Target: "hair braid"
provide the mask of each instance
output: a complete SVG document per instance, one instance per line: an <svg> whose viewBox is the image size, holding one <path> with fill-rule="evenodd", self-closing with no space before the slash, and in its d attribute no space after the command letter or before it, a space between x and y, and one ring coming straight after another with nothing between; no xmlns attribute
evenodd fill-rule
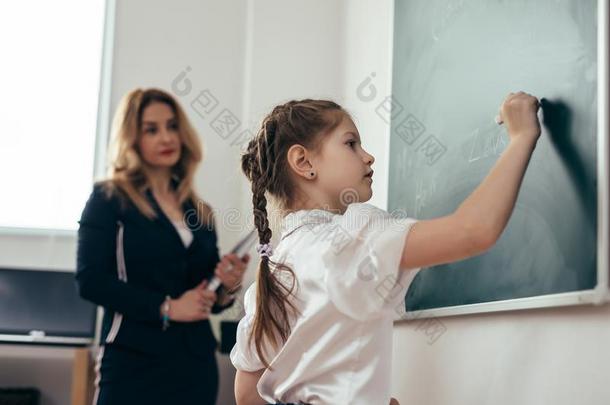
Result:
<svg viewBox="0 0 610 405"><path fill-rule="evenodd" d="M264 244L271 242L272 231L269 225L267 206L267 193L278 200L283 209L293 200L295 190L288 175L287 152L290 146L297 143L313 149L317 146L320 137L337 126L345 113L339 105L331 101L306 99L298 101L294 100L275 107L264 119L256 136L248 142L247 150L241 156L241 168L251 184L254 221L259 237L259 243ZM289 298L296 284L294 273L287 265L273 261L267 255L262 255L256 277L256 309L248 342L254 341L258 356L265 366L271 369L263 349L263 342L268 340L274 348L287 339L291 332L289 310L299 312L294 304ZM289 286L279 280L280 271L287 271L292 277L292 285Z"/></svg>

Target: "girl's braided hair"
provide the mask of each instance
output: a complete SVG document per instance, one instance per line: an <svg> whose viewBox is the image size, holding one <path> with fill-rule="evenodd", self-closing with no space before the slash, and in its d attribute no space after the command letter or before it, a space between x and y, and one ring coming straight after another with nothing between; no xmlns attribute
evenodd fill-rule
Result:
<svg viewBox="0 0 610 405"><path fill-rule="evenodd" d="M347 114L341 106L331 101L323 100L304 99L291 101L275 107L263 120L260 128L257 133L249 142L246 150L241 157L242 170L251 183L254 222L258 232L260 245L270 243L272 232L269 225L267 209L267 193L274 198L281 210L285 211L293 208L296 196L294 184L289 175L290 169L287 160L287 151L295 144L299 144L310 150L318 150L321 146L324 135L335 129ZM258 356L267 368L271 368L262 349L263 340L267 340L276 348L287 339L291 331L288 309L296 311L294 304L287 299L292 292L295 285L294 273L290 267L272 260L267 256L262 256L256 277L257 289L255 314L248 342L254 341ZM288 271L293 281L289 288L279 281L277 277L280 271Z"/></svg>

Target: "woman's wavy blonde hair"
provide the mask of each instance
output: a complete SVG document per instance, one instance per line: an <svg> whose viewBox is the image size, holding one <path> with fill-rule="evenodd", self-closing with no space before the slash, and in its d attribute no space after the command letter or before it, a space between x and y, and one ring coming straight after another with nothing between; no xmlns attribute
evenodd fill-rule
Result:
<svg viewBox="0 0 610 405"><path fill-rule="evenodd" d="M111 133L111 141L108 157L108 167L107 178L102 182L106 191L107 195L118 194L124 204L129 199L139 210L142 214L151 219L156 218L157 214L145 196L145 191L150 185L144 170L144 162L138 148L138 141L142 131L142 118L145 108L154 103L163 103L169 106L175 115L178 127L178 131L181 142L181 153L179 161L172 168L172 178L178 181L176 189L178 200L181 205L187 200L191 201L196 210L202 225L213 226L212 209L198 197L193 188L193 181L196 168L203 158L203 150L196 131L191 125L185 113L173 96L160 89L152 88L143 90L138 88L129 92L121 99L114 116Z"/></svg>

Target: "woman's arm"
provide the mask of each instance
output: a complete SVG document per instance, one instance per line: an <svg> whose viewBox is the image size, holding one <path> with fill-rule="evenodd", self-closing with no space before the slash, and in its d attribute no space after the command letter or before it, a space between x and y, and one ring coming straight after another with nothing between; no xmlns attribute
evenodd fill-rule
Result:
<svg viewBox="0 0 610 405"><path fill-rule="evenodd" d="M234 388L237 405L264 405L268 402L261 398L257 390L257 384L260 378L266 369L262 369L255 372L250 372L244 371L237 369Z"/></svg>
<svg viewBox="0 0 610 405"><path fill-rule="evenodd" d="M110 201L106 199L100 186L96 185L86 204L79 222L77 253L77 259L76 280L80 295L85 299L110 310L118 312L133 319L161 324L160 313L160 307L164 299L164 295L154 291L135 287L118 279L117 272L116 252L117 216L115 210Z"/></svg>
<svg viewBox="0 0 610 405"><path fill-rule="evenodd" d="M522 92L515 94L511 94L502 105L501 117L506 125L510 138L510 143L488 175L469 197L465 200L453 214L430 220L422 220L414 224L406 240L401 261L401 269L425 267L452 262L480 254L489 249L496 243L508 222L513 210L527 166L540 134L540 128L537 116L538 99Z"/></svg>
<svg viewBox="0 0 610 405"><path fill-rule="evenodd" d="M233 305L235 301L235 297L230 297L228 293L224 287L221 287L218 291L217 295L217 299L212 308L211 311L214 314L220 313L226 309L227 309Z"/></svg>
<svg viewBox="0 0 610 405"><path fill-rule="evenodd" d="M213 210L207 203L203 203L210 214L208 217L211 227L211 232L214 249L210 252L211 256L209 263L211 267L217 268L221 262L220 253L218 246L218 238L216 230L215 218L212 214ZM211 309L211 314L218 314L233 306L235 299L230 297L223 285L217 291L217 298ZM198 276L202 278L209 278L209 270L205 267L202 272Z"/></svg>
<svg viewBox="0 0 610 405"><path fill-rule="evenodd" d="M250 259L249 254L245 254L240 258L236 253L231 253L224 256L217 264L214 274L222 283L220 288L215 306L221 310L232 305L236 293L241 290L244 274Z"/></svg>

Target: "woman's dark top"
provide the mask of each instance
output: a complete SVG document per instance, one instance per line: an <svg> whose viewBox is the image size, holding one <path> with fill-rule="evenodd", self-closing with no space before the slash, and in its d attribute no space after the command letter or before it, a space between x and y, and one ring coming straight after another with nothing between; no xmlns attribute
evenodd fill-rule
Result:
<svg viewBox="0 0 610 405"><path fill-rule="evenodd" d="M119 197L115 195L107 199L101 183L96 183L79 220L76 278L80 294L85 299L104 307L100 344L116 344L122 347L158 356L169 356L178 351L186 351L202 357L213 358L217 345L208 320L193 322L172 322L169 328L163 332L159 308L167 295L176 298L202 281L213 276L216 265L220 260L215 229L194 218L195 206L189 201L185 202L182 208L188 215L187 225L193 233L193 240L187 248L174 226L158 205L149 188L145 194L158 216L153 221L145 216L129 201L123 210ZM231 302L224 306L214 305L211 313L218 313L231 306Z"/></svg>

